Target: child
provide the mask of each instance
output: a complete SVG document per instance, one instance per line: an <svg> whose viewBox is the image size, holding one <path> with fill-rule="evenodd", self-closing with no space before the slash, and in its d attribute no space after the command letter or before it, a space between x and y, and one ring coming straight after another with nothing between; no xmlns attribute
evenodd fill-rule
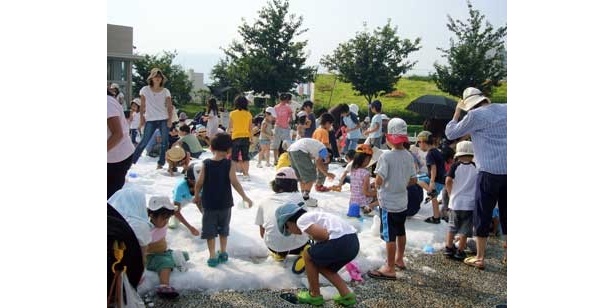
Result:
<svg viewBox="0 0 615 308"><path fill-rule="evenodd" d="M190 157L198 159L203 152L203 148L200 143L198 139L195 135L190 133L190 127L185 124L179 127L179 134L180 138L174 145L181 145L186 152L190 153Z"/></svg>
<svg viewBox="0 0 615 308"><path fill-rule="evenodd" d="M321 142L327 149L331 149L330 139L329 138L329 129L330 131L334 121L334 117L329 113L323 113L320 118L320 126L315 131L312 138L317 140ZM325 176L328 172L328 162L324 166L325 173L318 173L317 175L316 190L320 192L326 192L330 190L330 188L324 186Z"/></svg>
<svg viewBox="0 0 615 308"><path fill-rule="evenodd" d="M226 252L227 238L229 234L229 227L231 215L231 209L234 204L231 190L231 186L239 193L248 207L252 207L252 202L245 193L241 185L237 179L235 168L226 157L230 152L232 145L231 135L225 133L218 133L211 141L211 149L213 153L213 158L205 160L197 181L195 185L195 193L194 202L202 206L203 210L201 239L206 239L209 252L208 266L213 267L228 260L228 253ZM220 246L220 250L218 254L215 253L215 236L220 236L219 242Z"/></svg>
<svg viewBox="0 0 615 308"><path fill-rule="evenodd" d="M177 220L188 228L193 236L199 236L199 231L186 220L181 213L181 209L193 200L194 196L194 187L203 164L201 161L190 163L184 178L178 181L173 191L173 200L174 204L177 208L177 210L169 223L169 228L174 229L177 224ZM198 204L197 206L200 212L203 213L202 207Z"/></svg>
<svg viewBox="0 0 615 308"><path fill-rule="evenodd" d="M271 167L270 160L270 144L273 137L273 124L275 116L275 111L273 107L267 107L265 111L265 118L261 124L260 135L259 139L260 149L257 166L258 168L262 168L261 161L265 157L267 167Z"/></svg>
<svg viewBox="0 0 615 308"><path fill-rule="evenodd" d="M369 140L369 144L374 148L382 148L381 141L382 143L382 103L378 100L374 100L370 105L370 110L374 113L371 119L371 123L369 129L364 131L364 135L368 136Z"/></svg>
<svg viewBox="0 0 615 308"><path fill-rule="evenodd" d="M295 140L306 137L305 136L306 128L310 126L309 124L309 120L307 118L307 113L304 111L300 111L297 113L296 126L297 131L296 135L296 139Z"/></svg>
<svg viewBox="0 0 615 308"><path fill-rule="evenodd" d="M157 295L163 298L174 298L179 295L175 289L169 285L171 272L175 266L181 271L185 271L185 263L189 258L188 253L184 251L175 251L168 249L166 241L167 225L169 219L174 213L174 207L167 196L152 196L149 201L147 210L150 221L154 226L151 230L151 242L147 245L146 266L147 270L158 272L160 284L156 289Z"/></svg>
<svg viewBox="0 0 615 308"><path fill-rule="evenodd" d="M449 206L450 197L447 190L443 188L442 193L442 197L440 209L440 214L443 220L447 223L449 222ZM445 172L447 175L451 167L454 162L454 157L455 153L454 149L449 146L444 146L441 150L442 155L445 162Z"/></svg>
<svg viewBox="0 0 615 308"><path fill-rule="evenodd" d="M457 260L462 261L467 257L465 251L468 237L472 237L473 233L473 216L476 200L475 195L478 171L472 159L474 155L471 141L462 141L457 144L457 150L455 154L456 161L451 167L446 178L446 189L449 193L450 197L450 216L449 231L446 238L446 244L444 254ZM458 245L459 246L456 250L453 242L455 234L460 234Z"/></svg>
<svg viewBox="0 0 615 308"><path fill-rule="evenodd" d="M139 131L143 124L141 121L140 110L140 98L136 98L132 100L130 107L130 116L129 120L130 126L130 131L129 131L132 143L136 146L138 143L137 136L141 136Z"/></svg>
<svg viewBox="0 0 615 308"><path fill-rule="evenodd" d="M316 128L316 117L314 113L313 112L313 102L309 100L307 100L303 102L302 107L302 111L305 111L307 119L305 124L306 126L304 134L302 137L309 138L311 138Z"/></svg>
<svg viewBox="0 0 615 308"><path fill-rule="evenodd" d="M357 203L362 209L363 207L365 213L369 213L375 205L372 204L373 200L377 195L376 191L370 187L371 172L367 168L373 155L373 152L370 146L366 144L362 144L357 147L355 158L352 163L352 169L350 175L350 204Z"/></svg>
<svg viewBox="0 0 615 308"><path fill-rule="evenodd" d="M407 187L416 184L416 172L412 156L403 146L404 142L408 142L406 122L401 119L394 118L389 121L386 139L391 150L381 154L377 164L375 186L377 190L378 201L380 206L380 229L381 237L386 243L387 262L377 270L370 270L367 275L376 279L396 280L395 268L406 269L404 262L404 253L406 241L405 227L407 204Z"/></svg>
<svg viewBox="0 0 615 308"><path fill-rule="evenodd" d="M435 141L433 135L428 131L422 131L417 135L419 147L423 151L427 151L426 160L428 175L419 177L419 181L418 184L426 191L431 200L433 212L433 216L425 219L425 222L435 224L440 224L440 215L439 204L437 198L444 186L445 182L445 174L444 159L440 151L435 146Z"/></svg>
<svg viewBox="0 0 615 308"><path fill-rule="evenodd" d="M358 141L361 135L359 122L358 117L358 106L355 104L351 104L348 109L342 109L341 114L343 118L344 125L346 126L346 132L347 134L345 143L342 153L346 153L350 150L355 150L358 144Z"/></svg>
<svg viewBox="0 0 615 308"><path fill-rule="evenodd" d="M291 165L290 158L288 153L287 150L291 143L287 140L282 141L282 151L280 152L277 164L275 166L276 171L284 167L290 167Z"/></svg>
<svg viewBox="0 0 615 308"><path fill-rule="evenodd" d="M352 170L352 166L354 158L356 154L356 150L349 150L344 157L347 163L343 172L340 177L339 184L332 187L333 190L341 190L341 186L342 186L346 183L351 183L350 176L350 174Z"/></svg>
<svg viewBox="0 0 615 308"><path fill-rule="evenodd" d="M320 292L319 275L320 273L335 286L339 293L332 298L336 303L345 306L356 305L356 295L349 290L347 285L337 272L356 257L361 247L356 233L356 229L343 219L333 214L322 212L308 212L297 204L290 202L276 209L277 226L281 234L288 236L292 234L300 235L305 233L315 240L315 244L306 250L303 254L309 286L309 291L300 291L297 295L299 302L319 306L325 302ZM299 140L309 140L307 137Z"/></svg>
<svg viewBox="0 0 615 308"><path fill-rule="evenodd" d="M230 119L228 130L231 134L232 138L232 160L237 170L241 170L243 173L243 180L250 181L249 170L249 159L250 161L249 150L250 142L252 135L251 133L253 124L252 123L252 115L247 108L248 104L248 99L244 96L240 95L236 97L234 102L236 109L230 113L229 117Z"/></svg>
<svg viewBox="0 0 615 308"><path fill-rule="evenodd" d="M179 145L175 145L167 151L165 155L168 166L168 171L170 175L174 175L174 172L178 171L177 167L181 165L185 171L187 169L190 162L190 157L183 148Z"/></svg>
<svg viewBox="0 0 615 308"><path fill-rule="evenodd" d="M316 172L319 171L326 175L331 179L335 179L335 174L328 172L325 164L329 162L331 157L330 152L320 141L312 138L303 138L296 141L288 147L288 151L291 162L291 166L294 170L299 180L303 198L307 205L313 207L317 206L317 200L309 197L309 193L317 177Z"/></svg>
<svg viewBox="0 0 615 308"><path fill-rule="evenodd" d="M289 167L284 167L277 171L275 178L271 183L271 187L275 194L259 204L256 215L255 224L259 226L259 232L271 254L274 260L279 261L284 261L287 255L300 255L308 243L309 239L307 235L292 235L287 237L282 235L277 227L276 222L275 210L287 202L292 200L298 202L302 201L301 196L298 192L298 185L295 173L293 169ZM302 261L295 261L295 264L300 263L297 267L293 266L293 272L298 273L303 272L305 263Z"/></svg>

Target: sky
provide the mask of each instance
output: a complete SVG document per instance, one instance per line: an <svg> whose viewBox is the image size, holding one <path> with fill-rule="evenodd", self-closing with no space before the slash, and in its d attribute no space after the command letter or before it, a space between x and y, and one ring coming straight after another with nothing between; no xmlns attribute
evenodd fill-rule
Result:
<svg viewBox="0 0 615 308"><path fill-rule="evenodd" d="M246 193L254 202L254 206L248 210L240 206L241 198L236 191L232 190L236 205L232 209L228 246L229 262L213 268L207 266L206 262L209 257L206 241L192 235L184 225L179 224L177 228L168 230L167 242L170 249L181 249L189 252L188 272L172 271L170 284L179 290L201 290L207 292L214 292L223 290L278 289L301 288L308 284L305 275L296 275L291 272L291 266L296 257L290 255L285 263L278 263L268 258L268 251L259 234L259 229L254 220L259 202L274 194L269 185L275 174L274 167L257 168L255 159L250 161L250 181L240 181ZM361 247L359 254L355 260L363 274L383 264L385 253L385 243L379 238L378 229L372 229L373 217L365 216L363 220L347 217L350 186L346 184L341 192L311 192L311 197L318 199L318 208L308 208L309 211L324 211L341 216L358 230ZM172 199L172 191L175 185L182 177L178 172L176 176L169 176L166 169L156 170L156 158L151 158L144 153L137 164L132 166L128 173L128 181L124 187L140 189L145 193L147 201L153 195L164 195ZM411 261L411 256L424 253L423 250L427 244L437 250L443 249L447 223L429 224L422 221L431 215L431 204L425 204L417 214L406 222L406 230L408 238L406 251L410 253L407 263ZM195 204L191 203L182 208L182 213L189 223L200 230L202 217ZM145 294L153 290L159 283L157 274L146 270L146 279L138 289L140 293ZM339 164L330 164L330 171L337 175L333 183L329 178L324 184L328 186L338 181L343 170ZM324 294L334 295L334 287L325 288ZM211 151L201 154L200 160L212 157ZM341 270L341 276L348 280L348 274ZM435 271L430 268L424 268L425 271ZM220 244L216 240L217 250Z"/></svg>
<svg viewBox="0 0 615 308"><path fill-rule="evenodd" d="M436 0L430 1L408 0L391 0L378 2L369 0L343 0L335 1L314 0L310 1L291 1L289 12L303 17L303 28L309 30L297 38L308 41L307 49L308 55L307 64L318 66L321 58L325 55L331 54L339 44L355 37L356 33L364 30L364 22L371 33L375 28L384 26L390 17L392 26L398 26L399 37L412 39L421 37L420 50L412 53L408 59L418 61L414 68L406 74L413 75L426 75L434 71L433 66L434 62L444 63L437 47L447 48L452 34L447 28L447 15L465 21L469 16L466 1L460 0ZM107 23L132 27L134 44L137 53L154 54L160 53L164 50L177 50L176 62L186 68L192 68L198 72L203 72L207 81L212 67L223 55L220 48L229 46L233 39L241 39L238 33L238 26L242 24L242 17L252 26L259 10L266 5L267 0L195 1L174 1L172 6L166 1L161 0L137 1L107 0ZM496 27L507 26L507 0L475 0L471 3L485 15L487 20ZM325 71L320 66L319 71Z"/></svg>

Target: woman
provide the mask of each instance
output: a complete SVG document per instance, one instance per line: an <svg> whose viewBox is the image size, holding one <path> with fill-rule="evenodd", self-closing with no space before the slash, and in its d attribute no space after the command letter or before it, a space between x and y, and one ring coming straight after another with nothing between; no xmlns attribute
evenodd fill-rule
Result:
<svg viewBox="0 0 615 308"><path fill-rule="evenodd" d="M108 179L107 190L107 199L124 186L126 175L131 165L134 148L129 133L129 126L124 115L122 107L113 96L114 94L113 90L108 88L107 91L107 175Z"/></svg>
<svg viewBox="0 0 615 308"><path fill-rule="evenodd" d="M169 140L169 128L172 127L173 113L173 109L170 91L163 86L167 79L159 68L153 68L150 73L149 77L147 78L148 86L143 87L140 91L141 111L142 123L145 123L145 129L141 140L134 151L132 162L136 164L157 127L159 129L162 138L161 147L165 152L168 148ZM157 169L162 169L165 164L165 159L164 155L160 155L157 164Z"/></svg>

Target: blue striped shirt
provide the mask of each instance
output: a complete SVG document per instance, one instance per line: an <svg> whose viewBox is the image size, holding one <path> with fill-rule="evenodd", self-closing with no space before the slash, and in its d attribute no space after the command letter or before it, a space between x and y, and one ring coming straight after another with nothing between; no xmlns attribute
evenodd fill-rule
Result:
<svg viewBox="0 0 615 308"><path fill-rule="evenodd" d="M507 104L489 104L467 112L469 113L459 122L452 120L447 124L445 132L448 139L453 140L469 134L472 139L476 164L479 171L484 171L492 174L503 175L507 174Z"/></svg>

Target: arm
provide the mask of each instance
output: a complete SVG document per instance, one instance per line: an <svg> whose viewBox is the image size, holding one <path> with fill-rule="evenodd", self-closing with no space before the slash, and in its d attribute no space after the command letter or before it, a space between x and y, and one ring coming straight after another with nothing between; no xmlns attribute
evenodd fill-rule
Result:
<svg viewBox="0 0 615 308"><path fill-rule="evenodd" d="M329 240L329 232L324 228L319 225L315 224L311 224L304 232L311 236L313 239L319 242Z"/></svg>
<svg viewBox="0 0 615 308"><path fill-rule="evenodd" d="M445 187L449 196L450 196L452 191L453 181L454 181L452 177L447 176L446 178Z"/></svg>
<svg viewBox="0 0 615 308"><path fill-rule="evenodd" d="M437 171L437 168L435 164L432 164L430 168L430 180L429 187L430 191L434 190L435 188L435 179Z"/></svg>
<svg viewBox="0 0 615 308"><path fill-rule="evenodd" d="M197 180L195 184L194 193L194 200L193 198L194 203L198 206L202 213L201 195L201 191L205 178L205 164L203 164L201 171Z"/></svg>
<svg viewBox="0 0 615 308"><path fill-rule="evenodd" d="M343 185L344 180L347 175L347 171L345 170L342 174L340 178L339 183L340 186Z"/></svg>
<svg viewBox="0 0 615 308"><path fill-rule="evenodd" d="M178 202L174 202L174 204L179 208L177 209L179 210L175 211L174 216L184 225L188 228L192 235L197 236L199 235L199 231L187 222L187 221L181 213L181 207L179 203Z"/></svg>
<svg viewBox="0 0 615 308"><path fill-rule="evenodd" d="M368 128L364 133L366 135L376 131L380 128L380 124L379 123L375 123L373 129Z"/></svg>
<svg viewBox="0 0 615 308"><path fill-rule="evenodd" d="M259 225L259 229L261 238L264 238L264 234L265 230L263 226L261 225Z"/></svg>
<svg viewBox="0 0 615 308"><path fill-rule="evenodd" d="M407 186L412 186L417 184L417 178L418 177L415 176L411 177L409 181Z"/></svg>
<svg viewBox="0 0 615 308"><path fill-rule="evenodd" d="M169 128L172 127L173 112L173 108L171 98L172 97L168 96L165 99L165 104L167 109L168 117L167 121L167 125Z"/></svg>
<svg viewBox="0 0 615 308"><path fill-rule="evenodd" d="M117 117L113 117L107 118L107 125L111 133L111 135L107 140L107 150L108 152L118 145L123 137L123 132L121 126L120 117L116 116Z"/></svg>
<svg viewBox="0 0 615 308"><path fill-rule="evenodd" d="M383 185L384 179L378 174L377 173L375 180L375 188L378 189Z"/></svg>
<svg viewBox="0 0 615 308"><path fill-rule="evenodd" d="M368 173L364 178L363 180L362 191L365 196L370 197L374 197L377 195L376 191L370 189L370 176Z"/></svg>
<svg viewBox="0 0 615 308"><path fill-rule="evenodd" d="M335 178L335 174L328 172L324 164L320 158L316 158L315 161L317 170L328 177L328 178L333 179Z"/></svg>
<svg viewBox="0 0 615 308"><path fill-rule="evenodd" d="M458 107L463 100L459 100L457 107L453 116L452 120L448 122L445 129L445 133L448 139L453 140L459 138L465 135L470 134L473 130L474 123L473 116L472 112L467 113L464 119L459 123L459 119L462 109Z"/></svg>
<svg viewBox="0 0 615 308"><path fill-rule="evenodd" d="M243 201L247 203L249 208L253 207L252 206L252 200L248 198L243 189L236 176L236 173L234 165L231 165L230 171L229 172L229 176L231 184L235 190L236 191L238 192L243 199ZM202 170L201 173L203 172Z"/></svg>
<svg viewBox="0 0 615 308"><path fill-rule="evenodd" d="M141 130L145 124L146 120L145 118L146 106L146 99L144 95L140 95L141 104L140 111L140 121L139 130Z"/></svg>

